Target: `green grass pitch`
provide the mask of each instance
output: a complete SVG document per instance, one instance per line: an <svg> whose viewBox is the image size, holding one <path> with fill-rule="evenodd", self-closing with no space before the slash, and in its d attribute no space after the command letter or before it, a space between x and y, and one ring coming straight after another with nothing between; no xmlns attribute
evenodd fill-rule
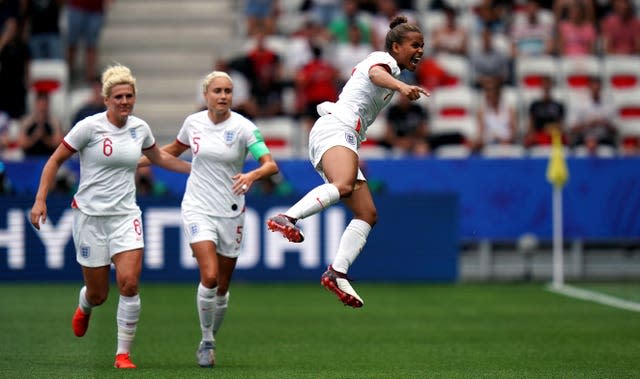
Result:
<svg viewBox="0 0 640 379"><path fill-rule="evenodd" d="M362 310L343 307L334 296L315 283L272 284L266 283L233 283L229 308L225 322L217 337L217 368L204 370L196 365L195 352L200 335L195 308L195 284L142 283L141 287L142 313L132 357L139 368L135 370L117 370L112 367L116 344L115 310L118 292L113 288L107 303L95 309L88 332L83 338L74 337L70 327L70 318L75 308L80 284L33 283L29 284L0 284L0 378L9 378L328 378L640 378L640 314L554 294L545 290L544 284L413 284L353 283L366 302Z"/></svg>

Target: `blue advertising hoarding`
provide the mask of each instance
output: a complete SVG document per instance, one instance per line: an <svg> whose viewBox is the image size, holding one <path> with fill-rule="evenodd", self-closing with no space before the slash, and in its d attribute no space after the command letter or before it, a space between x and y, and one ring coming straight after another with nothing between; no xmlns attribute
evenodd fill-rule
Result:
<svg viewBox="0 0 640 379"><path fill-rule="evenodd" d="M457 277L458 242L457 197L453 194L431 194L429 195L395 196L382 195L376 198L380 220L371 233L366 246L349 273L359 280L380 281L454 281ZM338 204L317 215L300 221L299 225L305 231L306 239L302 244L291 244L279 234L266 231L265 221L268 216L284 211L296 198L248 197L242 250L233 280L285 281L292 280L317 280L335 255L341 234L351 217L347 209ZM72 213L69 207L70 198L52 197L48 200L49 218L40 231L36 231L29 222L29 211L33 201L32 197L14 197L0 205L0 280L82 280L72 241ZM198 280L197 266L181 231L180 198L176 197L141 198L145 239L142 279L153 281Z"/></svg>

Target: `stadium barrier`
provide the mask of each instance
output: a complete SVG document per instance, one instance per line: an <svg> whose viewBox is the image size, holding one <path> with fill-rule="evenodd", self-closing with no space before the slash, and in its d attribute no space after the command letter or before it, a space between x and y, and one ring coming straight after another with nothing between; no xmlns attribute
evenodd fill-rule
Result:
<svg viewBox="0 0 640 379"><path fill-rule="evenodd" d="M454 256L461 244L491 241L514 242L523 236L535 236L540 242L551 241L551 187L546 180L547 159L541 158L503 159L486 159L473 157L466 159L416 159L367 161L364 167L367 178L380 189L375 195L380 211L380 223L374 230L362 258L354 268L354 274L370 260L372 273L364 272L365 277L375 279L387 275L386 279L419 279L448 280L456 277L456 268L433 263L417 264L421 268L433 264L435 273L413 272L382 273L397 261L409 270L413 269L411 261L403 263L404 255L396 260L395 255L414 250L430 255L439 248L430 247L432 238L446 236L454 247ZM640 158L586 158L568 157L569 180L564 189L564 234L566 241L626 241L637 242L640 230L640 219L636 216L640 210ZM321 182L307 161L283 160L278 162L284 177L292 187L295 195L289 198L262 195L249 197L248 225L255 223L255 230L248 226L246 244L254 243L249 239L260 238L255 244L259 263L255 276L250 269L240 268L238 278L246 272L249 278L274 279L315 277L328 261L340 229L349 220L346 211L339 207L303 222L306 234L309 228L318 228L317 237L308 237L315 242L313 258L295 255L296 249L283 241L272 240L275 234L265 234L261 226L265 217L289 206L303 193ZM31 205L43 161L29 161L22 163L6 163L6 170L18 194L14 197L3 197L0 224L0 279L20 278L21 274L7 274L12 255L8 254L6 260L1 258L8 245L16 242L15 231L8 230L8 218L25 217L19 212L26 212ZM166 210L176 226L180 217L175 214L186 180L186 176L154 168L155 179L168 186L175 199L143 200L147 233L162 210ZM179 234L176 227L165 229L163 240L158 241L147 237L147 249L159 243L167 252L163 257L170 265L179 265L185 250L175 247ZM432 210L430 201L441 197L453 199L443 208L456 213L447 217ZM22 232L24 243L30 246L26 251L38 251L37 237L27 223ZM286 269L260 272L272 260L284 260ZM455 223L451 231L433 233L441 222L448 223L452 216ZM161 270L145 273L146 277L162 279L172 277ZM269 255L278 243L286 243L274 250L291 249L277 259ZM408 202L420 198L425 199L425 208ZM341 223L331 223L334 212L339 212ZM176 274L175 278L194 277L194 273ZM152 249L145 259L145 264L155 258ZM73 254L65 254L65 261L74 262ZM77 162L70 162L70 169L77 172ZM403 245L395 245L390 239L401 240ZM449 265L456 257L443 259ZM54 279L59 276L55 273L47 276ZM19 208L14 205L23 200Z"/></svg>
<svg viewBox="0 0 640 379"><path fill-rule="evenodd" d="M383 281L455 281L457 277L458 256L457 235L457 197L452 194L433 194L429 195L400 196L385 195L378 198L379 223L371 234L364 253L349 273L360 280ZM290 280L317 280L335 254L342 231L351 218L349 212L341 206L334 206L321 214L299 221L307 239L301 244L291 244L279 234L268 232L265 225L266 218L285 209L294 199L270 198L251 196L248 200L242 250L233 280L285 281ZM67 197L52 197L48 202L49 218L38 232L29 223L29 211L33 201L32 197L16 197L0 205L0 280L81 280L81 273L76 262L72 238L72 214ZM181 230L180 197L173 197L140 199L145 239L145 252L143 262L143 281L198 280L197 266ZM415 216L407 217L404 209L411 209Z"/></svg>

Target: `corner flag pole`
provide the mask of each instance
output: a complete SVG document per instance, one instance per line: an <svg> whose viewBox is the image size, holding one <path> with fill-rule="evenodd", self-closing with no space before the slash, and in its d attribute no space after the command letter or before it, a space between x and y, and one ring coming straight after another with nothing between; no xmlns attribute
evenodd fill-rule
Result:
<svg viewBox="0 0 640 379"><path fill-rule="evenodd" d="M558 288L562 287L564 283L563 250L563 234L562 193L563 187L568 179L568 171L564 155L560 131L558 127L551 128L552 142L552 148L547 170L547 179L552 185L552 215L553 237L553 268L552 279L553 287Z"/></svg>

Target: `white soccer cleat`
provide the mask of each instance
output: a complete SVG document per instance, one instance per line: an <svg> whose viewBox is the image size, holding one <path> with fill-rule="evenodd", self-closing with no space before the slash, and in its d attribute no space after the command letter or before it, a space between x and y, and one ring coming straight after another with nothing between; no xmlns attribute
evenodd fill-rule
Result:
<svg viewBox="0 0 640 379"><path fill-rule="evenodd" d="M199 365L201 367L211 368L215 366L215 344L211 341L202 341L199 345L199 347L196 353L196 357Z"/></svg>

